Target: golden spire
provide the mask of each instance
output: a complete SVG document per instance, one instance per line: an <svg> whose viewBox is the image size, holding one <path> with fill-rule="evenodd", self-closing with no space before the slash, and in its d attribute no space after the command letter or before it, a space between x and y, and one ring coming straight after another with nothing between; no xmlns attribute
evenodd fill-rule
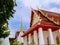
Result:
<svg viewBox="0 0 60 45"><path fill-rule="evenodd" d="M22 32L23 31L22 26L22 19L21 17L20 26L20 32Z"/></svg>

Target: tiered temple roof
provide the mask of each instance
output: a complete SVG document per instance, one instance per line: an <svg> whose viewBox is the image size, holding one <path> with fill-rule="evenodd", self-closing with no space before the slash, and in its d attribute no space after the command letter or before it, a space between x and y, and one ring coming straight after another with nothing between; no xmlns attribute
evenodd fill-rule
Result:
<svg viewBox="0 0 60 45"><path fill-rule="evenodd" d="M60 14L59 13L54 13L55 12L45 11L45 10L40 10L40 11L39 10L34 10L37 13L38 16L40 16L41 19L42 19L41 24L43 24L43 25L60 25ZM33 11L31 11L31 21L30 21L30 27L31 27L33 21L34 13ZM41 11L41 12L40 12ZM56 23L55 23L56 22Z"/></svg>

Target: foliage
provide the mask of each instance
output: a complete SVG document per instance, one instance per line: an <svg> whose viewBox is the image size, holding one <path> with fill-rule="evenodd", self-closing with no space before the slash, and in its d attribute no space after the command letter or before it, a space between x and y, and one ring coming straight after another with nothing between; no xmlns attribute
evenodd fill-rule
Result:
<svg viewBox="0 0 60 45"><path fill-rule="evenodd" d="M13 41L16 39L14 38L9 38L10 44L11 45L17 45L18 44L17 41Z"/></svg>
<svg viewBox="0 0 60 45"><path fill-rule="evenodd" d="M14 11L15 13L14 6L16 6L15 0L0 0L0 38L4 38L8 36L9 34L9 32L5 32L4 34L4 31L8 30L8 21L12 16L13 18ZM6 24L7 24L7 26L3 26Z"/></svg>
<svg viewBox="0 0 60 45"><path fill-rule="evenodd" d="M22 41L20 44L19 42L19 45L23 45Z"/></svg>
<svg viewBox="0 0 60 45"><path fill-rule="evenodd" d="M28 45L36 45L34 41L33 41Z"/></svg>
<svg viewBox="0 0 60 45"><path fill-rule="evenodd" d="M59 44L59 37L57 35L56 40L56 44Z"/></svg>
<svg viewBox="0 0 60 45"><path fill-rule="evenodd" d="M15 39L15 38L9 38L10 44L11 45L23 45L22 41L21 43L19 42Z"/></svg>
<svg viewBox="0 0 60 45"><path fill-rule="evenodd" d="M18 42L16 40L13 44L12 42L12 45L18 45Z"/></svg>
<svg viewBox="0 0 60 45"><path fill-rule="evenodd" d="M9 35L10 31L9 33L8 28L7 22L4 26L3 24L2 30L0 30L0 38L4 37L4 38ZM2 34L2 32L3 32L3 33Z"/></svg>
<svg viewBox="0 0 60 45"><path fill-rule="evenodd" d="M15 38L9 38L9 42L14 42Z"/></svg>

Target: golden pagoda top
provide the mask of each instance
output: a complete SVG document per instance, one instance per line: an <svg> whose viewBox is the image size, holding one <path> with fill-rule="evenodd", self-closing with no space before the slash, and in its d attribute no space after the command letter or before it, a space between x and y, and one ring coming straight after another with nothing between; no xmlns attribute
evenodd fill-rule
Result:
<svg viewBox="0 0 60 45"><path fill-rule="evenodd" d="M24 31L23 30L22 27L22 19L21 17L20 28L20 32Z"/></svg>

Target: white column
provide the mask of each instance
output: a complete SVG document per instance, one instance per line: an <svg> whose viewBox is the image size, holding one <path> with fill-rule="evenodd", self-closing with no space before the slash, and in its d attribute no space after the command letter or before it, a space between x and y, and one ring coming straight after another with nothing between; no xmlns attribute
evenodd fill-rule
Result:
<svg viewBox="0 0 60 45"><path fill-rule="evenodd" d="M38 35L36 30L35 29L33 36L34 34L34 41L35 45L38 45Z"/></svg>
<svg viewBox="0 0 60 45"><path fill-rule="evenodd" d="M26 35L24 38L24 45L27 45L28 44L27 40L28 42L27 37Z"/></svg>
<svg viewBox="0 0 60 45"><path fill-rule="evenodd" d="M42 28L39 28L38 32L39 34L39 45L45 45L43 33Z"/></svg>
<svg viewBox="0 0 60 45"><path fill-rule="evenodd" d="M28 34L28 44L32 43L32 39L31 34Z"/></svg>
<svg viewBox="0 0 60 45"><path fill-rule="evenodd" d="M49 36L49 43L51 44L55 44L53 36L52 29L49 28L48 30Z"/></svg>
<svg viewBox="0 0 60 45"><path fill-rule="evenodd" d="M59 30L59 35L60 33L60 28Z"/></svg>
<svg viewBox="0 0 60 45"><path fill-rule="evenodd" d="M59 45L60 43L60 28L59 30Z"/></svg>

